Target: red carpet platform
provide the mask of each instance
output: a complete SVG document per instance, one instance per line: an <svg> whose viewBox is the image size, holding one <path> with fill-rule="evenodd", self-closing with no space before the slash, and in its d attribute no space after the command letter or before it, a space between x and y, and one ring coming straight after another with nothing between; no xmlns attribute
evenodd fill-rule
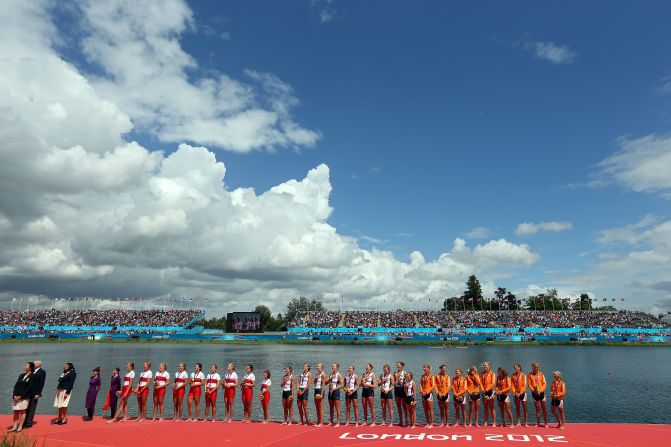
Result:
<svg viewBox="0 0 671 447"><path fill-rule="evenodd" d="M421 427L410 429L399 427L317 427L296 425L287 426L276 423L259 424L197 422L147 421L139 423L133 420L122 423L109 424L99 418L92 422L83 422L79 416L72 416L65 426L50 425L51 416L38 416L34 427L20 434L11 436L28 436L37 442L35 446L56 447L118 447L231 446L278 447L282 446L311 447L350 446L371 447L408 445L490 447L503 446L630 447L659 447L671 445L671 425L621 424L569 424L565 430L532 427L526 428L469 428L457 427L428 429ZM3 428L11 421L11 416L2 416Z"/></svg>

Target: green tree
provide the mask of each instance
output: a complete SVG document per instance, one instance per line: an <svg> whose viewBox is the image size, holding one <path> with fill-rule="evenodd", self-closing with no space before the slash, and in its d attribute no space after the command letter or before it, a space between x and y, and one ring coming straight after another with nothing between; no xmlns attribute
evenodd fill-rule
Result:
<svg viewBox="0 0 671 447"><path fill-rule="evenodd" d="M482 291L481 286L479 281L475 275L470 275L466 283L467 289L464 293L463 297L466 305L466 309L482 310L483 308Z"/></svg>
<svg viewBox="0 0 671 447"><path fill-rule="evenodd" d="M451 298L446 298L443 303L443 310L448 311L456 311L463 310L463 303L461 298L459 297L449 297Z"/></svg>
<svg viewBox="0 0 671 447"><path fill-rule="evenodd" d="M256 312L260 313L260 317L262 326L265 329L267 325L273 317L272 318L272 314L270 310L267 306L263 305L259 305L253 310Z"/></svg>
<svg viewBox="0 0 671 447"><path fill-rule="evenodd" d="M575 302L570 304L570 309L578 311L587 311L591 309L591 301L589 295L585 293L581 293L579 299Z"/></svg>
<svg viewBox="0 0 671 447"><path fill-rule="evenodd" d="M226 328L226 317L224 316L225 317L216 318L212 318L203 320L203 324L204 328L209 329L216 329L225 330Z"/></svg>
<svg viewBox="0 0 671 447"><path fill-rule="evenodd" d="M323 304L319 301L314 299L310 299L302 296L300 297L291 299L287 306L287 310L285 316L285 320L287 324L293 322L296 317L299 313L303 313L309 311L324 311Z"/></svg>

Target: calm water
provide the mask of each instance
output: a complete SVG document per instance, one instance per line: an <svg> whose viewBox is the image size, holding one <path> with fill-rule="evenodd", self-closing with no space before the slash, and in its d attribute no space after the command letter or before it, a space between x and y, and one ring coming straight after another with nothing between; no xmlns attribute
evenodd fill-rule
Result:
<svg viewBox="0 0 671 447"><path fill-rule="evenodd" d="M10 395L14 382L22 370L23 362L40 358L48 375L43 396L38 407L38 413L54 413L52 406L56 383L64 362L73 362L79 373L70 405L70 414L83 414L85 394L90 370L97 365L103 368L103 385L97 403L97 415L104 403L112 368L133 360L138 367L145 359L152 360L154 371L161 361L167 362L172 377L178 363L184 361L190 368L196 361L208 366L214 362L220 365L235 361L240 375L245 363L253 363L259 380L264 369L270 369L272 376L271 419L280 419L282 414L279 385L286 364L292 365L297 376L303 362L347 365L354 362L360 374L366 361L374 364L376 375L380 374L384 363L394 364L401 359L418 378L423 363L429 362L435 367L447 361L451 376L455 367L463 368L489 360L493 367L503 366L511 372L513 363L518 362L527 370L531 361L537 360L550 381L551 371L557 369L563 372L568 388L568 396L565 402L568 422L671 423L671 348L662 347L490 346L445 349L413 346L400 347L384 346L249 345L133 344L86 344L74 343L52 344L0 344L0 357L4 374L0 376L0 388L7 390L3 413L11 412ZM166 417L172 417L171 391L166 393ZM261 408L256 396L258 384L254 401L255 418L260 418ZM218 414L224 414L221 390L219 391ZM241 414L243 408L237 392L236 413ZM376 390L377 416L380 420L379 394ZM418 422L423 421L423 412L418 405ZM131 415L135 415L136 403L131 399ZM310 416L314 417L311 389ZM152 409L151 394L147 405ZM328 419L328 408L325 404L325 415ZM451 418L455 413L450 403ZM529 408L533 413L533 404L529 401Z"/></svg>

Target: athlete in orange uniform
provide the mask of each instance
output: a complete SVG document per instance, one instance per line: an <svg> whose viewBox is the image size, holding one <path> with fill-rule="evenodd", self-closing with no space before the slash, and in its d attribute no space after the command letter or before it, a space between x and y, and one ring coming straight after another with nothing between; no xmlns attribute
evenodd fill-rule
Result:
<svg viewBox="0 0 671 447"><path fill-rule="evenodd" d="M563 400L566 394L566 385L562 377L562 373L559 371L553 371L553 381L551 385L551 406L552 412L558 423L557 428L564 429L565 427L564 400Z"/></svg>
<svg viewBox="0 0 671 447"><path fill-rule="evenodd" d="M515 403L517 422L516 426L522 425L526 427L528 423L527 394L526 396L527 382L526 374L522 370L520 363L515 363L514 366L515 371L513 374L511 379L512 383L512 389ZM522 407L524 416L524 424L521 424L520 407Z"/></svg>
<svg viewBox="0 0 671 447"><path fill-rule="evenodd" d="M449 427L449 394L451 386L451 381L450 377L447 373L447 367L445 363L439 366L439 373L435 375L436 392L440 414L441 421L440 425L444 427Z"/></svg>
<svg viewBox="0 0 671 447"><path fill-rule="evenodd" d="M479 407L478 402L480 399L480 395L482 388L482 384L476 368L474 365L469 369L469 373L466 378L467 390L469 397L469 405L468 422L465 426L471 426L473 413L474 413L475 419L474 426L479 427Z"/></svg>
<svg viewBox="0 0 671 447"><path fill-rule="evenodd" d="M465 377L463 377L461 368L457 368L455 371L455 375L452 381L452 392L454 397L455 417L455 425L458 425L459 421L459 416L461 412L462 424L460 425L465 426L465 416L466 410L465 406L467 387L467 381Z"/></svg>
<svg viewBox="0 0 671 447"><path fill-rule="evenodd" d="M542 412L544 422L544 426L547 427L547 415L545 391L546 389L546 381L542 372L540 372L538 362L534 362L531 364L532 368L532 372L528 374L527 381L528 385L531 390L536 412L536 416L537 426L541 426L540 420L541 410Z"/></svg>
<svg viewBox="0 0 671 447"><path fill-rule="evenodd" d="M423 374L420 380L420 393L422 397L422 401L425 418L427 423L426 428L432 428L434 419L433 398L433 392L435 388L435 379L431 371L431 364L424 364L423 369Z"/></svg>
<svg viewBox="0 0 671 447"><path fill-rule="evenodd" d="M484 426L488 426L488 420L491 415L492 426L496 426L496 417L494 409L494 392L496 381L496 374L491 370L489 362L484 362L482 366L481 380L484 411Z"/></svg>
<svg viewBox="0 0 671 447"><path fill-rule="evenodd" d="M512 381L505 369L500 366L497 371L496 394L498 401L498 405L502 420L502 426L506 428L506 417L507 415L511 426L513 425L513 420L510 405L510 397L509 395L512 389Z"/></svg>

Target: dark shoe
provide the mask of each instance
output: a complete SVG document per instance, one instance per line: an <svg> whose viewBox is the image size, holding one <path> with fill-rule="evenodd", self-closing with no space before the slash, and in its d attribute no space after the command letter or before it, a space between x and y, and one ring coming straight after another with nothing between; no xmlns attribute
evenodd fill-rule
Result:
<svg viewBox="0 0 671 447"><path fill-rule="evenodd" d="M63 421L61 421L59 425L65 425L67 424L67 420Z"/></svg>
<svg viewBox="0 0 671 447"><path fill-rule="evenodd" d="M61 424L61 420L59 419L55 419L57 420L51 420L51 424L54 425L59 425Z"/></svg>

